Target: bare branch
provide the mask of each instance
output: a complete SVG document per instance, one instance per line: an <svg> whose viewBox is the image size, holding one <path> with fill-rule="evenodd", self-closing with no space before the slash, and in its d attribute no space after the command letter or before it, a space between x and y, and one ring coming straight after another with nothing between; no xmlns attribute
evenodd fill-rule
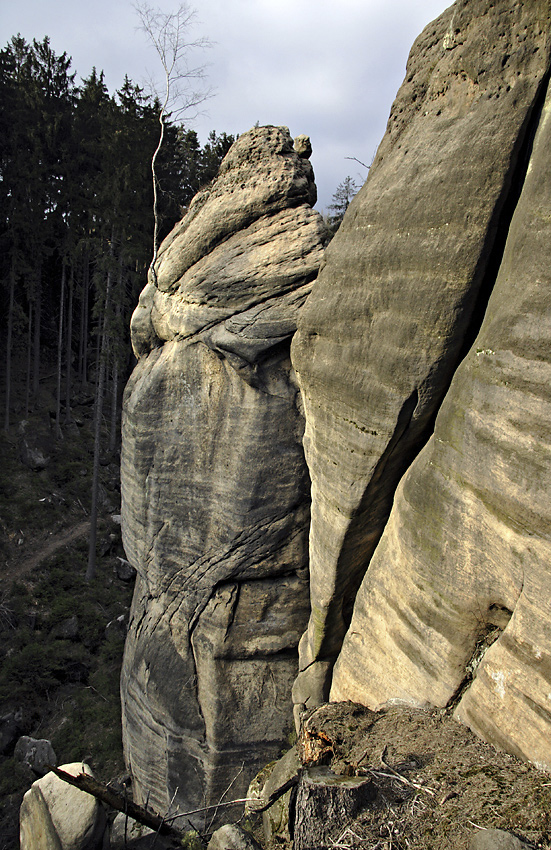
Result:
<svg viewBox="0 0 551 850"><path fill-rule="evenodd" d="M194 88L191 81L205 81L205 65L194 66L191 61L193 54L198 50L203 50L211 46L211 42L205 37L191 39L189 34L196 22L196 11L186 2L182 2L174 12L166 12L158 7L152 7L144 0L137 0L134 8L140 20L140 28L145 34L155 49L160 61L162 72L162 84L151 80L151 92L159 103L159 115L160 131L158 144L152 156L151 165L153 185L153 208L154 222L153 255L149 271L150 277L156 286L157 281L155 265L159 248L158 183L156 168L157 158L163 144L165 124L169 114L173 117L182 117L210 97L212 93L201 86Z"/></svg>
<svg viewBox="0 0 551 850"><path fill-rule="evenodd" d="M361 166L369 170L370 166L369 166L361 161L356 157L345 157L345 159L358 162Z"/></svg>

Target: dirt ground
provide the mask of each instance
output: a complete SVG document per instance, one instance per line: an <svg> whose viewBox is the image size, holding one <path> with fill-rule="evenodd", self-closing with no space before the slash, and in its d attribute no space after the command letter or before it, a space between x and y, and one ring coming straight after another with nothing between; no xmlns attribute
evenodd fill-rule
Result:
<svg viewBox="0 0 551 850"><path fill-rule="evenodd" d="M377 796L352 823L336 825L328 842L328 847L388 850L464 850L476 830L495 828L507 830L535 847L551 848L551 777L531 766L486 744L444 712L394 708L376 714L353 702L321 706L306 718L298 747L305 763L329 764L335 773L370 777L377 788Z"/></svg>

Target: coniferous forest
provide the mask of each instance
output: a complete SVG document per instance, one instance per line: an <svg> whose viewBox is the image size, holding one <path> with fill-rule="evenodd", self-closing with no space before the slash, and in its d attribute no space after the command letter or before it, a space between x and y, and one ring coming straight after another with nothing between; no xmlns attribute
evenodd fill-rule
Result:
<svg viewBox="0 0 551 850"><path fill-rule="evenodd" d="M78 81L67 52L57 56L48 38L29 43L17 34L0 52L0 399L2 422L0 445L0 850L16 847L19 802L37 775L13 751L22 734L51 740L61 764L87 757L103 778L122 768L118 680L133 577L120 542L119 485L120 414L123 388L133 366L128 324L152 260L154 231L152 157L160 138L160 103L127 77L117 92L109 93L102 73L95 69ZM193 130L168 116L164 116L164 137L156 163L159 239L168 233L198 190L213 178L234 138L212 132L203 146Z"/></svg>
<svg viewBox="0 0 551 850"><path fill-rule="evenodd" d="M159 138L159 102L145 95L143 89L128 78L114 95L107 90L103 74L94 69L78 84L67 52L56 56L47 37L29 44L18 34L0 52L0 317L5 376L4 429L8 431L16 409L19 416L28 414L38 400L40 382L44 369L57 371L55 426L59 436L70 419L71 398L84 385L98 385L101 365L105 372L101 395L111 399L110 443L113 448L118 430L117 419L121 390L129 370L129 319L145 280L152 253L153 215L151 159ZM196 132L166 118L165 135L156 166L159 198L160 238L167 234L198 189L213 178L234 137L212 132L207 143L201 147ZM24 360L24 398L13 396L13 372L16 364L20 371Z"/></svg>

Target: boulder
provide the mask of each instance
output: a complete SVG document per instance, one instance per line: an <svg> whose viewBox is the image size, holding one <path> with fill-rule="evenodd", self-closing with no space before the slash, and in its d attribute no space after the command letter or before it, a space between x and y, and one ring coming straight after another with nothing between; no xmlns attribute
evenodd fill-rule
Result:
<svg viewBox="0 0 551 850"><path fill-rule="evenodd" d="M475 338L497 272L511 216L524 181L530 144L539 118L550 59L551 32L549 2L524 4L483 0L459 0L423 31L411 50L404 81L393 106L385 135L365 184L350 205L340 228L327 250L325 262L300 318L292 347L292 360L303 396L306 419L304 445L312 483L312 513L310 539L311 617L300 647L300 674L293 694L297 705L314 705L328 697L333 664L340 651L358 589L387 520L398 481L430 435L436 415L458 365ZM379 658L378 678L385 678L388 659ZM362 677L362 663L350 675ZM454 598L450 605L462 607L464 601ZM404 643L401 656L414 651ZM396 570L388 559L388 574ZM445 672L441 687L449 685Z"/></svg>
<svg viewBox="0 0 551 850"><path fill-rule="evenodd" d="M47 773L50 766L57 766L57 757L50 741L46 739L37 739L27 736L21 736L16 743L14 750L14 758L21 763L26 765L35 773L42 776Z"/></svg>
<svg viewBox="0 0 551 850"><path fill-rule="evenodd" d="M129 583L135 580L136 574L135 568L125 559L117 557L118 562L115 567L115 571L118 578L126 583Z"/></svg>
<svg viewBox="0 0 551 850"><path fill-rule="evenodd" d="M121 469L122 534L128 560L137 572L121 679L125 755L134 779L134 797L164 813L172 799L182 811L217 802L230 784L235 797L243 797L252 774L277 755L293 727L289 695L297 669L297 644L308 617L308 572L309 480L302 449L303 419L289 351L298 316L318 271L327 234L321 216L310 208L316 192L309 160L295 151L287 128L263 127L243 134L230 150L213 185L194 199L187 214L162 244L154 275L150 276L132 320L132 342L139 360L125 391Z"/></svg>
<svg viewBox="0 0 551 850"><path fill-rule="evenodd" d="M127 614L122 614L112 620L106 625L104 633L107 640L117 640L124 637L126 634L126 626Z"/></svg>
<svg viewBox="0 0 551 850"><path fill-rule="evenodd" d="M61 780L51 772L34 782L24 796L20 811L20 850L102 850L107 822L106 813L95 798ZM64 770L74 775L84 772L92 775L89 767L81 762L62 766Z"/></svg>
<svg viewBox="0 0 551 850"><path fill-rule="evenodd" d="M31 424L28 420L22 420L19 424L19 453L21 462L29 468L35 471L39 471L44 469L49 465L54 447L54 440L49 428L42 423L35 423Z"/></svg>
<svg viewBox="0 0 551 850"><path fill-rule="evenodd" d="M530 845L509 832L499 829L480 829L473 833L472 837L469 843L469 850L526 850Z"/></svg>
<svg viewBox="0 0 551 850"><path fill-rule="evenodd" d="M114 819L110 831L110 850L127 850L127 848L152 848L154 839L156 840L158 849L165 845L161 838L150 828L125 815L123 812L119 812Z"/></svg>
<svg viewBox="0 0 551 850"><path fill-rule="evenodd" d="M53 638L65 640L70 640L74 641L78 640L79 634L79 623L77 615L74 615L58 623L52 628L50 635Z"/></svg>
<svg viewBox="0 0 551 850"><path fill-rule="evenodd" d="M214 832L209 842L207 850L261 850L261 845L248 833L237 824L226 824Z"/></svg>
<svg viewBox="0 0 551 850"><path fill-rule="evenodd" d="M550 700L551 651L550 616L551 509L548 494L551 488L551 361L549 345L551 322L551 178L549 168L551 96L548 92L533 144L527 173L509 231L503 256L479 335L455 375L435 423L435 433L399 485L390 519L359 593L352 621L334 674L332 699L356 699L373 707L389 702L455 707L455 716L491 743L551 771Z"/></svg>

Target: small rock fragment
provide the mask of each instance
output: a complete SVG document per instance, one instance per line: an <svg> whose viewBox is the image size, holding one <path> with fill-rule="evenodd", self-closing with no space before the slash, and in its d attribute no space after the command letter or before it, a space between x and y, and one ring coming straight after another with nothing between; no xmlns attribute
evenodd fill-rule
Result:
<svg viewBox="0 0 551 850"><path fill-rule="evenodd" d="M511 833L500 829L484 829L482 830L477 830L473 835L469 844L469 850L526 850L529 845Z"/></svg>

